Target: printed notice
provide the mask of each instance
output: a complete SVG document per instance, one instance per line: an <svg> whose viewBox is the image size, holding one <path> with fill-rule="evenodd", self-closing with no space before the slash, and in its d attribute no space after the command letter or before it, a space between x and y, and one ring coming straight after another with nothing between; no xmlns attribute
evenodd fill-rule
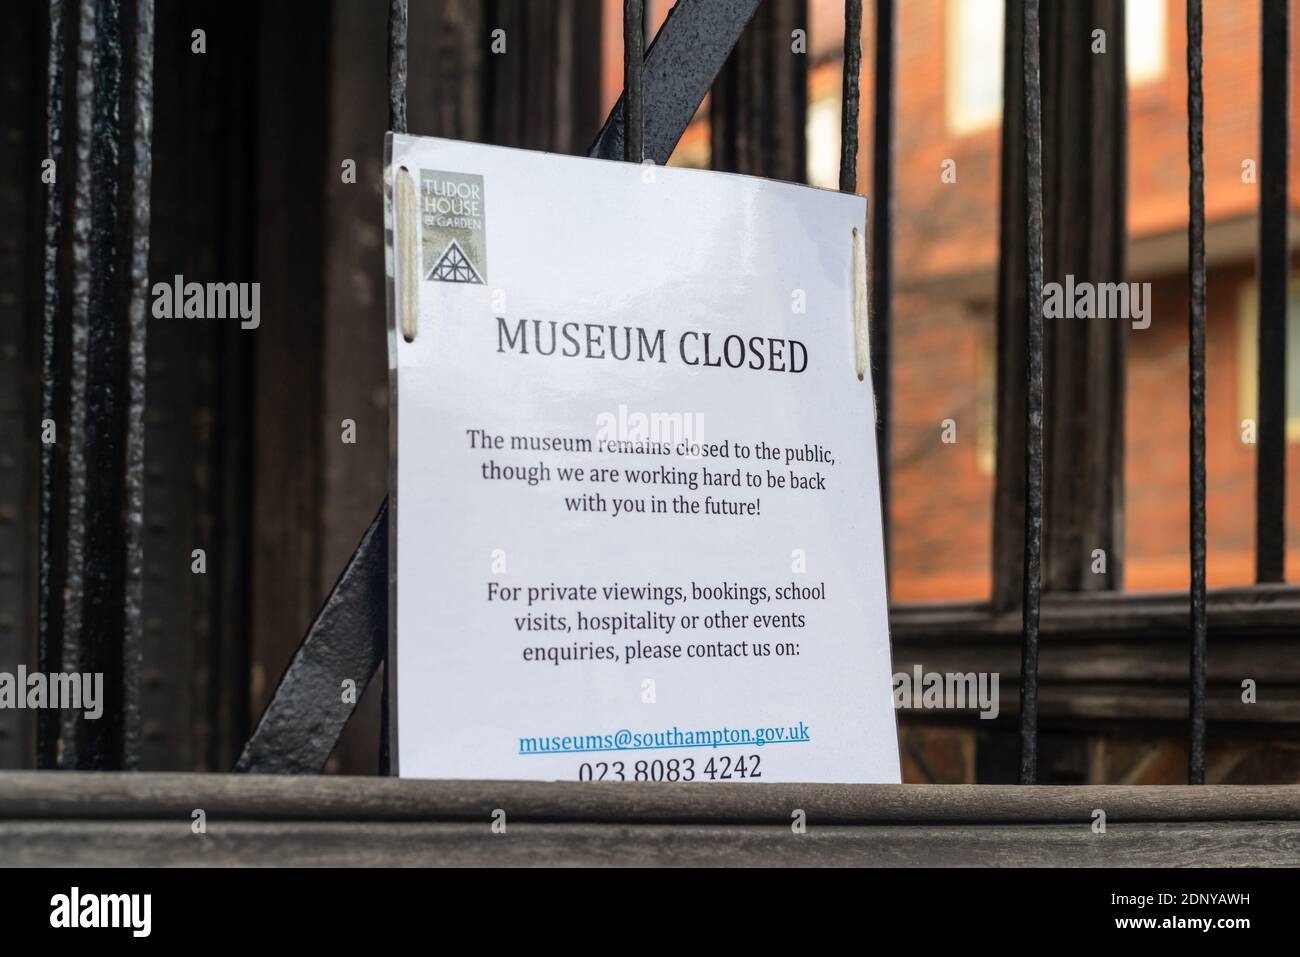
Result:
<svg viewBox="0 0 1300 957"><path fill-rule="evenodd" d="M392 427L390 654L395 702L393 763L403 777L608 781L899 782L893 701L872 395L855 368L855 233L866 226L865 199L749 177L576 158L393 134L386 174Z"/></svg>

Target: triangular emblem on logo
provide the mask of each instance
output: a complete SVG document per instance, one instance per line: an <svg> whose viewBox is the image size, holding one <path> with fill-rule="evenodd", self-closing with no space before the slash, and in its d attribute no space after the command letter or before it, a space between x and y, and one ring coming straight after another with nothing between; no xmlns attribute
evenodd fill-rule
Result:
<svg viewBox="0 0 1300 957"><path fill-rule="evenodd" d="M482 284L482 280L456 241L452 240L442 255L432 268L425 279L436 281L472 283Z"/></svg>

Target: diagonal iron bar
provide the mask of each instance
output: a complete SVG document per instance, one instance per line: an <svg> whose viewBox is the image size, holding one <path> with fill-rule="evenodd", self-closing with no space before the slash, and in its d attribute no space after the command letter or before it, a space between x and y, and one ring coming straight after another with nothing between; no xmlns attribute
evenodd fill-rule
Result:
<svg viewBox="0 0 1300 957"><path fill-rule="evenodd" d="M388 504L386 499L296 652L259 723L235 766L235 771L270 773L320 773L354 709L383 659L387 633ZM356 682L351 694L344 697L344 680Z"/></svg>
<svg viewBox="0 0 1300 957"><path fill-rule="evenodd" d="M680 0L670 11L644 58L641 97L643 118L642 157L659 165L666 163L756 8L760 0ZM624 159L624 98L620 97L587 155L598 158L618 160Z"/></svg>

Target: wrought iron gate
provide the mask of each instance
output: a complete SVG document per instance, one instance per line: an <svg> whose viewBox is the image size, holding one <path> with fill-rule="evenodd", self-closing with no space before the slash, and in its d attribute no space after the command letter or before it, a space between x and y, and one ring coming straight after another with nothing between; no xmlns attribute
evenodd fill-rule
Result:
<svg viewBox="0 0 1300 957"><path fill-rule="evenodd" d="M166 682L187 680L168 670L178 659L160 659L167 635L143 597L151 532L146 467L146 305L151 217L173 214L150 204L155 97L154 0L52 0L48 10L44 143L30 150L51 160L58 175L45 191L39 286L11 299L6 311L27 324L40 306L40 419L56 424L58 441L40 445L38 594L39 660L42 671L103 671L110 702L104 721L47 711L36 723L36 752L41 766L84 769L140 768ZM1020 615L1020 782L1035 783L1038 773L1039 656L1045 557L1051 557L1053 529L1069 526L1068 496L1055 494L1045 452L1054 371L1051 331L1043 323L1044 237L1054 236L1058 183L1070 147L1093 143L1083 122L1055 110L1069 84L1104 84L1095 112L1111 135L1120 166L1110 208L1090 210L1088 228L1123 246L1123 70L1100 82L1061 48L1059 34L1084 5L1008 0L1006 25L1001 232L998 462L994 602L962 623L975 632L1004 630L1008 615ZM1183 636L1187 655L1189 782L1204 784L1209 624L1224 636L1293 627L1300 601L1284 585L1288 160L1289 62L1290 15L1287 0L1263 0L1259 217L1259 434L1256 485L1256 589L1206 595L1204 110L1201 1L1187 0L1190 335L1188 395L1191 587L1184 601L1133 615L1125 629L1151 621ZM748 23L779 38L799 16L800 3L750 0L680 0L644 53L644 3L624 2L624 93L589 150L593 157L664 163L711 87L731 108L716 134L739 167L749 162L735 143L766 121L802 116L796 81L759 96L728 76L729 58ZM385 639L386 517L383 505L297 651L237 765L245 771L320 771L352 712L322 713L320 688L337 688L340 675L372 677L381 667ZM871 334L879 448L889 449L898 5L896 0L875 0L872 175ZM243 601L233 557L210 587L232 620L202 622L201 674L246 675L247 655L234 640ZM857 190L862 2L846 0L839 188ZM408 56L408 0L391 0L387 43L389 127L407 130L408 77L438 68L430 59ZM1065 628L1101 627L1137 602L1110 596L1093 604L1061 602L1054 613ZM231 486L204 499L213 524L249 507L249 490L229 474ZM949 628L934 614L898 610L895 635L910 640ZM210 336L202 343L220 370L248 364L246 346ZM1100 0L1088 8L1123 46L1123 0ZM0 652L22 660L22 613L0 624ZM1117 475L1118 464L1095 428L1077 440ZM22 609L23 576L0 568L0 594ZM9 720L2 763L19 764L18 739L32 729ZM232 422L249 415L250 398L215 391ZM801 146L771 151L791 179L802 173ZM571 42L575 34L573 0L547 7ZM244 710L246 694L228 690L206 705L213 712ZM20 350L0 357L1 378L21 382ZM1112 385L1121 388L1122 341L1107 355ZM227 541L229 555L246 555L250 545L236 533ZM0 492L16 495L10 471L0 470ZM248 175L225 170L234 196ZM1114 542L1114 523L1103 521L1092 530ZM249 95L238 79L226 75L232 97ZM6 283L22 288L18 254ZM888 454L882 455L882 489L888 504ZM15 29L11 42L31 42L33 35ZM1119 258L1093 268L1123 269Z"/></svg>

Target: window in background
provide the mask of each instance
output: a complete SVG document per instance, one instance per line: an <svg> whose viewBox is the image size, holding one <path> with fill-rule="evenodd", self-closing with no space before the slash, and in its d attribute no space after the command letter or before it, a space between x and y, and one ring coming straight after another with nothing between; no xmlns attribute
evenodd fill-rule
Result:
<svg viewBox="0 0 1300 957"><path fill-rule="evenodd" d="M1125 12L1126 73L1129 84L1135 86L1158 79L1166 73L1166 0L1128 0Z"/></svg>
<svg viewBox="0 0 1300 957"><path fill-rule="evenodd" d="M958 134L970 133L1000 124L1002 107L1004 0L947 0L946 95L947 126L950 132ZM1166 0L1129 0L1125 9L1126 72L1129 85L1138 86L1165 76L1167 62Z"/></svg>
<svg viewBox="0 0 1300 957"><path fill-rule="evenodd" d="M997 372L997 330L996 315L992 303L972 310L979 325L979 336L977 350L977 430L976 467L979 474L986 477L994 477L996 468Z"/></svg>
<svg viewBox="0 0 1300 957"><path fill-rule="evenodd" d="M955 133L968 133L996 125L1000 122L1002 101L1004 8L1002 0L947 0L946 107L948 129Z"/></svg>
<svg viewBox="0 0 1300 957"><path fill-rule="evenodd" d="M1238 320L1238 394L1240 419L1256 419L1258 404L1258 285L1253 280L1242 288ZM1293 276L1288 299L1286 358L1286 407L1287 413L1286 434L1288 443L1300 442L1300 276Z"/></svg>
<svg viewBox="0 0 1300 957"><path fill-rule="evenodd" d="M840 95L828 95L816 100L809 105L806 124L807 150L807 176L809 185L836 190L839 185L840 141Z"/></svg>

